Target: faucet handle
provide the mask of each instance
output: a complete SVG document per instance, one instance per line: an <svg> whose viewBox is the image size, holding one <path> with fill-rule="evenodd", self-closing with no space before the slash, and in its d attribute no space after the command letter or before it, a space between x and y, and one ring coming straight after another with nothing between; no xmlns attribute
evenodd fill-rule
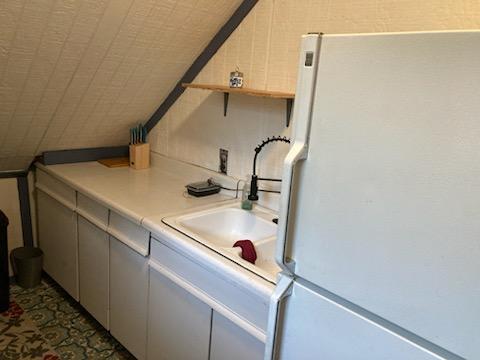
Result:
<svg viewBox="0 0 480 360"><path fill-rule="evenodd" d="M258 176L256 175L252 175L250 187L250 194L248 195L248 199L253 201L257 201L259 199L258 194Z"/></svg>

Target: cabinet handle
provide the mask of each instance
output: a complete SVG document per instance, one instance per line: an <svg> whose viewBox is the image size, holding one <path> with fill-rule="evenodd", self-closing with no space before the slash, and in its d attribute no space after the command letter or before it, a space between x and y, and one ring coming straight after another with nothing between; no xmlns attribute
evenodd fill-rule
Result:
<svg viewBox="0 0 480 360"><path fill-rule="evenodd" d="M36 182L35 186L36 188L55 200L57 201L70 210L74 212L76 211L76 206L55 193L44 186Z"/></svg>
<svg viewBox="0 0 480 360"><path fill-rule="evenodd" d="M107 226L103 223L85 211L80 208L77 208L76 211L78 215L79 215L103 231L107 231Z"/></svg>
<svg viewBox="0 0 480 360"><path fill-rule="evenodd" d="M109 234L116 239L116 240L121 242L136 252L145 257L148 256L148 245L147 243L147 248L145 248L141 246L134 242L124 235L119 232L118 232L110 227L107 227L107 233Z"/></svg>
<svg viewBox="0 0 480 360"><path fill-rule="evenodd" d="M263 343L266 341L266 333L263 331L253 324L234 313L224 305L218 302L210 296L201 290L185 280L170 270L153 260L149 260L148 264L151 269L161 274L192 295L209 306L215 311L223 316Z"/></svg>

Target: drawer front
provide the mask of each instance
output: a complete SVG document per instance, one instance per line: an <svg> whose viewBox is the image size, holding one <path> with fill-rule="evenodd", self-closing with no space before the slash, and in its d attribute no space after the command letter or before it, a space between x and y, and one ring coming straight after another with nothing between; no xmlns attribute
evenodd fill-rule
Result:
<svg viewBox="0 0 480 360"><path fill-rule="evenodd" d="M112 211L110 211L110 216L107 231L108 233L143 256L147 256L149 252L149 238L150 234L147 230Z"/></svg>
<svg viewBox="0 0 480 360"><path fill-rule="evenodd" d="M101 229L106 231L108 224L108 208L101 205L95 201L84 195L80 193L77 193L77 212L82 216Z"/></svg>
<svg viewBox="0 0 480 360"><path fill-rule="evenodd" d="M151 261L156 264L168 274L172 274L173 280L177 279L185 284L184 288L189 288L197 293L196 297L201 297L213 302L210 306L215 310L220 312L248 332L260 340L265 342L265 333L267 326L269 303L263 299L240 287L233 283L228 281L213 271L202 266L181 253L174 250L157 239L152 238L151 247ZM214 308L217 304L219 308ZM223 310L228 310L226 314ZM233 317L229 316L233 313Z"/></svg>
<svg viewBox="0 0 480 360"><path fill-rule="evenodd" d="M75 209L76 205L76 193L74 189L42 170L37 168L36 171L36 187L43 191L63 204L71 209Z"/></svg>

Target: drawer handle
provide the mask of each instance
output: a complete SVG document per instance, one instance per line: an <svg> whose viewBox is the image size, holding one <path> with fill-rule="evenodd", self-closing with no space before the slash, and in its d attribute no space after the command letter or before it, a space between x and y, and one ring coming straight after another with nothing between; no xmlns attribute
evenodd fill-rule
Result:
<svg viewBox="0 0 480 360"><path fill-rule="evenodd" d="M79 215L84 218L91 223L97 227L104 231L107 231L107 226L96 218L92 216L87 212L81 209L82 208L77 208L76 211L78 214Z"/></svg>
<svg viewBox="0 0 480 360"><path fill-rule="evenodd" d="M145 257L148 255L148 242L146 248L134 242L127 237L113 229L109 227L107 229L107 233L114 237L117 240L121 242L132 249L141 255Z"/></svg>
<svg viewBox="0 0 480 360"><path fill-rule="evenodd" d="M37 189L41 191L50 197L57 201L70 210L74 212L76 211L76 209L75 205L58 195L53 192L44 186L38 183L35 184L35 185Z"/></svg>

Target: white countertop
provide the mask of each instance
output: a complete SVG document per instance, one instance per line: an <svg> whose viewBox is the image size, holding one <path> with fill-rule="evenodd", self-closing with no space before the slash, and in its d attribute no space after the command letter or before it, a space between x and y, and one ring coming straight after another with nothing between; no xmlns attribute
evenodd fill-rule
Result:
<svg viewBox="0 0 480 360"><path fill-rule="evenodd" d="M205 180L213 176L217 182L234 189L236 183L235 179L195 166L154 154L152 154L152 167L145 170L135 170L128 167L114 168L109 168L97 162L89 162L51 165L47 166L37 163L37 167L62 181L81 193L89 197L152 232L152 236L157 234L167 238L184 252L194 255L197 261L211 268L225 276L229 275L229 281L234 282L246 289L260 295L267 301L274 289L274 285L259 276L192 239L171 228L162 222L163 217L190 209L208 206L233 200L235 193L227 191L233 195L227 195L223 190L219 194L198 198L192 197L185 193L185 185L192 182Z"/></svg>
<svg viewBox="0 0 480 360"><path fill-rule="evenodd" d="M153 167L143 170L134 170L129 167L109 168L97 162L88 162L52 165L47 166L37 163L37 167L66 183L76 190L98 201L123 216L138 224L147 216L153 216L160 218L172 213L218 202L232 199L233 197L221 193L201 198L192 197L185 193L185 185L192 182L205 180L212 176L222 176L211 171L154 154L155 158Z"/></svg>

